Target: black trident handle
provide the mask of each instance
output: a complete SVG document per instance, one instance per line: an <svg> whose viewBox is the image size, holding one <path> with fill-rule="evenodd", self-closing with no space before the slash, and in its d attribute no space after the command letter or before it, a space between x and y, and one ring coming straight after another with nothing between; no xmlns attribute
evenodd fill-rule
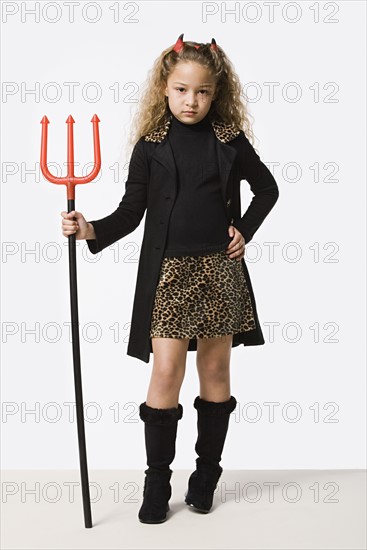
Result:
<svg viewBox="0 0 367 550"><path fill-rule="evenodd" d="M85 528L92 528L92 523L90 498L86 447L83 402L80 353L79 329L78 308L77 283L76 254L76 238L75 233L68 236L69 262L70 295L71 305L72 341L74 372L74 377L77 423L80 469L81 479ZM75 200L70 198L67 202L68 213L75 210Z"/></svg>

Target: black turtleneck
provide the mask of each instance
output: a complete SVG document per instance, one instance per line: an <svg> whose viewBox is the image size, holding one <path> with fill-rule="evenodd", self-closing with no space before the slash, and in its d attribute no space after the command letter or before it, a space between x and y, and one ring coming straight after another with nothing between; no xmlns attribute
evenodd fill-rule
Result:
<svg viewBox="0 0 367 550"><path fill-rule="evenodd" d="M216 138L210 119L210 112L198 123L185 123L176 118L173 114L168 136L177 168L178 182L178 193L171 213L164 256L174 256L201 255L225 249L232 239L228 233L229 224L226 215L221 190L216 151Z"/></svg>

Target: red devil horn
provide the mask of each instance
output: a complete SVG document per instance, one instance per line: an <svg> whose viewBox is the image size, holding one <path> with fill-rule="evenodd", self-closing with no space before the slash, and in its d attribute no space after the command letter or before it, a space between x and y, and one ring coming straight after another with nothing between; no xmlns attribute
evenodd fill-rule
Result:
<svg viewBox="0 0 367 550"><path fill-rule="evenodd" d="M175 45L173 49L175 51L178 53L182 50L184 45L183 40L184 33L182 33L177 40Z"/></svg>
<svg viewBox="0 0 367 550"><path fill-rule="evenodd" d="M212 38L211 45L210 47L215 50L218 50L216 42L214 38Z"/></svg>

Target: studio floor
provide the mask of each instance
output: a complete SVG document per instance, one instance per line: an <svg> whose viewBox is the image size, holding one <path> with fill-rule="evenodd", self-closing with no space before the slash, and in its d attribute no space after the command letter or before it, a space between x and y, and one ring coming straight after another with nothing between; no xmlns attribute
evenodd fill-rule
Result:
<svg viewBox="0 0 367 550"><path fill-rule="evenodd" d="M46 470L23 471L19 470L2 471L1 550L45 549L50 550L137 549L176 550L213 549L309 550L313 549L348 550L366 549L366 472L362 470L224 470L217 486L211 511L207 514L197 513L183 502L190 470L172 470L170 509L165 523L152 525L140 523L137 516L141 504L144 475L143 470L123 470L117 471L89 470L91 507L93 528L84 528L84 521L79 470L58 471Z"/></svg>

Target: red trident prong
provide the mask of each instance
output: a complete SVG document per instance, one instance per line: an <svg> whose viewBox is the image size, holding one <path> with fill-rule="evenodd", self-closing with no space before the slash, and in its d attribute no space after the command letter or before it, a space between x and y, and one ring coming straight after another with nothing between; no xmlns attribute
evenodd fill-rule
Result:
<svg viewBox="0 0 367 550"><path fill-rule="evenodd" d="M75 122L71 115L67 118L66 123L68 124L67 139L67 176L63 177L57 177L51 174L47 166L47 153L48 127L49 121L46 115L41 120L42 127L41 148L41 157L40 164L42 173L46 179L53 183L60 184L65 184L67 187L67 200L75 200L75 185L88 183L94 179L99 173L101 165L101 159L99 133L99 128L98 123L101 121L95 113L91 121L93 125L94 159L94 165L92 170L87 176L79 177L75 177L74 172L74 146L73 125Z"/></svg>

